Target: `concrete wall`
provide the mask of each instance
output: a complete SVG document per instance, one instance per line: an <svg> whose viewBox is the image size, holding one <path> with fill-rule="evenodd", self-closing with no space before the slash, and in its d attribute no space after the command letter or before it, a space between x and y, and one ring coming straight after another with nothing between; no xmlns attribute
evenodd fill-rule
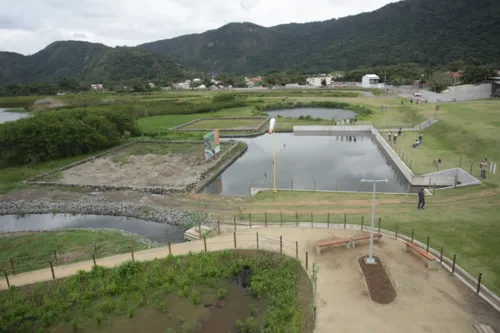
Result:
<svg viewBox="0 0 500 333"><path fill-rule="evenodd" d="M453 86L448 88L448 92L444 93L435 93L431 91L423 90L419 91L422 95L421 99L427 99L431 101L447 102L468 100L481 99L486 99L490 98L491 94L491 83L484 83L486 84L474 85L467 85Z"/></svg>
<svg viewBox="0 0 500 333"><path fill-rule="evenodd" d="M474 185L481 184L481 181L460 168L453 168L451 169L443 170L423 175L422 177L426 177L431 178L432 183L435 183L432 179L436 179L440 177L445 177L452 178L456 179L457 183L462 186L469 185Z"/></svg>
<svg viewBox="0 0 500 333"><path fill-rule="evenodd" d="M313 126L293 126L293 131L296 132L370 132L372 127L371 125L348 125L340 126L342 125L330 126L324 126L318 125L320 126L311 125Z"/></svg>

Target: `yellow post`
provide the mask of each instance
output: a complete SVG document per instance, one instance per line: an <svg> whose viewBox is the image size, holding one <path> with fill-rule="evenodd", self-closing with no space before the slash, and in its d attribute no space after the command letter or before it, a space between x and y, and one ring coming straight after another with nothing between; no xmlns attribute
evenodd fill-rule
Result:
<svg viewBox="0 0 500 333"><path fill-rule="evenodd" d="M273 156L273 166L274 184L274 191L272 192L276 193L277 192L276 181L276 154L275 147L274 130L272 134Z"/></svg>

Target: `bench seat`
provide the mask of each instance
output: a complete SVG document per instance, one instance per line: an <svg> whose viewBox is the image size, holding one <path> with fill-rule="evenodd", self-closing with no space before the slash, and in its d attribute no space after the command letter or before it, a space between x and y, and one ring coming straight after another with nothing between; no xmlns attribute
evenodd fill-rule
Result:
<svg viewBox="0 0 500 333"><path fill-rule="evenodd" d="M347 248L350 248L352 241L349 237L349 239L338 239L329 241L319 242L317 243L316 250L317 253L320 254L323 247L338 245L345 244Z"/></svg>
<svg viewBox="0 0 500 333"><path fill-rule="evenodd" d="M407 241L406 243L405 250L407 253L409 249L415 250L414 251L423 257L427 260L427 267L432 270L433 270L437 269L438 265L437 258L432 255L432 254L427 252L423 249L421 248L417 245L409 241Z"/></svg>

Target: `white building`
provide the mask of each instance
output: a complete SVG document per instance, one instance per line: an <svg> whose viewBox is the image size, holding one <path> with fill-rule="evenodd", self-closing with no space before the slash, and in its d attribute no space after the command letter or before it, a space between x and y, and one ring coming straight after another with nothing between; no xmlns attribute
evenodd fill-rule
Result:
<svg viewBox="0 0 500 333"><path fill-rule="evenodd" d="M361 86L363 88L380 88L380 89L384 88L385 84L383 83L379 83L380 78L377 75L373 74L366 74L366 75L362 77L362 81Z"/></svg>
<svg viewBox="0 0 500 333"><path fill-rule="evenodd" d="M332 84L334 80L332 76L326 76L321 75L323 76L313 77L307 78L306 81L308 85L316 87L321 87L322 85L322 81L324 80L326 81L326 85L330 85Z"/></svg>
<svg viewBox="0 0 500 333"><path fill-rule="evenodd" d="M91 84L91 89L95 90L99 90L103 89L103 84Z"/></svg>

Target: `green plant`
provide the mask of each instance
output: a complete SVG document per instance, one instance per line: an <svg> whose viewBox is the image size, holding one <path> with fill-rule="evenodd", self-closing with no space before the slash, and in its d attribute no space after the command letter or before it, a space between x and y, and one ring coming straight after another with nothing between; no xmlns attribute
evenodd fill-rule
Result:
<svg viewBox="0 0 500 333"><path fill-rule="evenodd" d="M179 315L176 318L176 322L178 325L182 325L185 321L184 317L183 317Z"/></svg>
<svg viewBox="0 0 500 333"><path fill-rule="evenodd" d="M223 288L219 288L218 290L217 288L217 297L221 300L225 299L227 295L227 289Z"/></svg>

